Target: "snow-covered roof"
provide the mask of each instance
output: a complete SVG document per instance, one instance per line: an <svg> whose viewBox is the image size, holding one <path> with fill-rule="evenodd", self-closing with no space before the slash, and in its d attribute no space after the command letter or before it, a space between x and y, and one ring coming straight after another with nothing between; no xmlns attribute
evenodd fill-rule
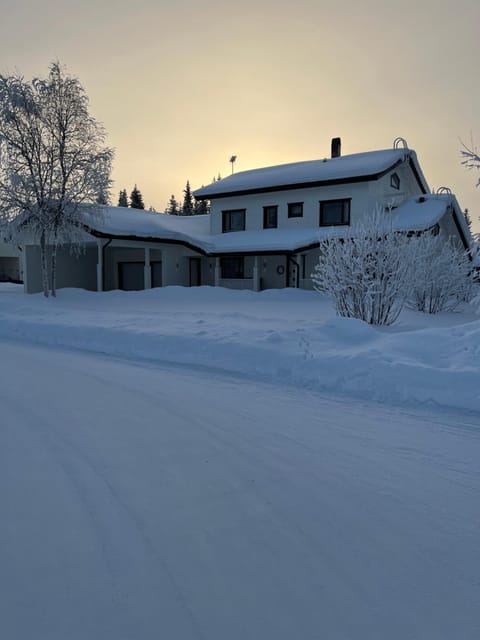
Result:
<svg viewBox="0 0 480 640"><path fill-rule="evenodd" d="M332 237L341 237L351 231L351 227L340 226L287 229L264 229L215 234L210 234L210 216L174 216L119 207L102 207L102 215L91 215L86 210L82 213L85 224L94 235L128 240L163 241L180 243L207 254L216 255L228 253L283 252L296 251ZM402 231L421 231L434 226L442 217L451 203L456 201L454 196L436 195L428 195L407 200L388 214L387 220L393 230Z"/></svg>
<svg viewBox="0 0 480 640"><path fill-rule="evenodd" d="M412 159L423 186L427 186L421 171L414 150L403 149L395 149L379 150L330 158L321 159L285 164L239 172L194 191L194 196L198 199L212 199L232 194L244 194L267 190L275 190L303 186L313 186L317 184L332 183L373 179L383 174L400 162L408 158Z"/></svg>

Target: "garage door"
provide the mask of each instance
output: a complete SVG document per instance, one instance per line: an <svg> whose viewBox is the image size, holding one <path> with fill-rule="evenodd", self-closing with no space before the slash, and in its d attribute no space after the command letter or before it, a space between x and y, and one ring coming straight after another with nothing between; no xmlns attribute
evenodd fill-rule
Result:
<svg viewBox="0 0 480 640"><path fill-rule="evenodd" d="M118 262L119 276L119 288L126 291L135 290L144 290L144 262ZM153 261L151 264L151 279L152 287L158 287L162 286L162 265L161 261Z"/></svg>
<svg viewBox="0 0 480 640"><path fill-rule="evenodd" d="M121 262L118 264L119 276L119 288L126 291L137 290L144 290L144 262Z"/></svg>

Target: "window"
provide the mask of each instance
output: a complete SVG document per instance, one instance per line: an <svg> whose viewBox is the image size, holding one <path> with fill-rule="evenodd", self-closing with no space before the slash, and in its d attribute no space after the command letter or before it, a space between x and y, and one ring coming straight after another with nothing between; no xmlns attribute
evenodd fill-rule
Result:
<svg viewBox="0 0 480 640"><path fill-rule="evenodd" d="M278 224L278 206L264 206L263 209L263 228L266 229L273 228L277 228Z"/></svg>
<svg viewBox="0 0 480 640"><path fill-rule="evenodd" d="M307 278L306 277L306 256L305 254L301 254L300 259L301 259L300 266L300 277L303 279Z"/></svg>
<svg viewBox="0 0 480 640"><path fill-rule="evenodd" d="M350 205L351 199L344 199L340 200L333 200L320 202L320 226L346 225L350 225Z"/></svg>
<svg viewBox="0 0 480 640"><path fill-rule="evenodd" d="M244 278L244 260L242 256L238 257L229 257L221 258L221 279L240 279Z"/></svg>
<svg viewBox="0 0 480 640"><path fill-rule="evenodd" d="M246 209L238 209L236 210L227 210L222 212L222 233L228 232L241 231L245 230L245 221Z"/></svg>
<svg viewBox="0 0 480 640"><path fill-rule="evenodd" d="M298 202L296 203L288 203L288 218L292 218L301 217L303 216L303 202Z"/></svg>
<svg viewBox="0 0 480 640"><path fill-rule="evenodd" d="M397 190L401 189L400 188L400 179L397 173L393 173L390 178L390 183L391 187Z"/></svg>

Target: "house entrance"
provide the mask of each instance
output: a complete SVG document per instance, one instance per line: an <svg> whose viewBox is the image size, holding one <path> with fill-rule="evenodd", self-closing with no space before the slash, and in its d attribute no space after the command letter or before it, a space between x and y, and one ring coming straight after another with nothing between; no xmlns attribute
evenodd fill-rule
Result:
<svg viewBox="0 0 480 640"><path fill-rule="evenodd" d="M201 259L195 257L190 259L189 263L190 277L190 287L197 286L201 286Z"/></svg>

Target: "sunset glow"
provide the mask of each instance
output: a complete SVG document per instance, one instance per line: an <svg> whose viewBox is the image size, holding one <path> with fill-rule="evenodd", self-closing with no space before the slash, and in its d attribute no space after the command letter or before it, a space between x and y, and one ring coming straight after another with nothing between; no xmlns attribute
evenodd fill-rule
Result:
<svg viewBox="0 0 480 640"><path fill-rule="evenodd" d="M449 186L457 195L461 208L469 208L475 229L480 231L480 191L474 187L479 176L460 165L461 142L480 141L480 90L477 80L479 49L480 3L476 0L407 0L400 4L380 0L352 1L299 0L295 3L278 0L246 0L237 4L208 0L152 0L92 2L0 0L0 63L2 72L19 71L27 77L46 75L49 63L58 58L83 84L90 98L92 114L106 125L109 143L116 149L112 202L116 203L119 189L130 191L137 182L147 205L163 211L172 192L180 200L187 178L195 189L231 172L230 157L236 155L235 171L276 164L329 156L331 137L341 136L343 154L390 147L395 137L403 136L416 151L431 187Z"/></svg>

